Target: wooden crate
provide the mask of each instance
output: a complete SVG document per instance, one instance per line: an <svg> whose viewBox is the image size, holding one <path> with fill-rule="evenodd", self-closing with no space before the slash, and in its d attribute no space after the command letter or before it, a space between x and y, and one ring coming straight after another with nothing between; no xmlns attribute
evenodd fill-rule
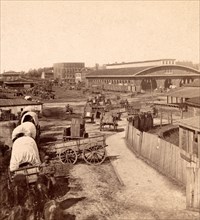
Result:
<svg viewBox="0 0 200 220"><path fill-rule="evenodd" d="M71 129L71 136L72 138L76 137L80 137L80 125L82 121L82 119L80 118L72 118Z"/></svg>

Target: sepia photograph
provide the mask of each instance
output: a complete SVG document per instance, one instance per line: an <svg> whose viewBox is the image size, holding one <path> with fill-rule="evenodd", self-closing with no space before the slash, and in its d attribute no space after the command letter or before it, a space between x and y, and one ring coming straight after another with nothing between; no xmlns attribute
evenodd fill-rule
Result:
<svg viewBox="0 0 200 220"><path fill-rule="evenodd" d="M0 220L200 220L200 0L70 0L0 0L0 212Z"/></svg>

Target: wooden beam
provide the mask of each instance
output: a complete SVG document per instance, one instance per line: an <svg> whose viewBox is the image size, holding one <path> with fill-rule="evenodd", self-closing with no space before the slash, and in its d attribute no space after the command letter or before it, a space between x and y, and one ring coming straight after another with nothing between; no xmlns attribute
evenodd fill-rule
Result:
<svg viewBox="0 0 200 220"><path fill-rule="evenodd" d="M199 166L198 166L200 169L200 133L198 133L197 143L199 144L197 144L198 148L198 154Z"/></svg>
<svg viewBox="0 0 200 220"><path fill-rule="evenodd" d="M162 109L160 109L160 127L162 127Z"/></svg>

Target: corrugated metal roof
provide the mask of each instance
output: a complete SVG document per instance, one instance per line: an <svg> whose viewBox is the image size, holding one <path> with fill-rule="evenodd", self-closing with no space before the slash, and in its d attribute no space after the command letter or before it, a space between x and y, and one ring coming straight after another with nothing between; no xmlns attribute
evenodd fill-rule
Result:
<svg viewBox="0 0 200 220"><path fill-rule="evenodd" d="M139 72L152 67L154 66L147 66L145 67L133 67L127 68L111 69L106 69L94 71L88 74L87 74L86 78L89 77L96 76L94 77L99 76L111 76L109 75L118 76L128 75L132 76L135 75Z"/></svg>
<svg viewBox="0 0 200 220"><path fill-rule="evenodd" d="M191 98L195 97L200 96L200 87L183 87L179 88L169 92L168 94L167 92L167 96L177 97L182 98Z"/></svg>
<svg viewBox="0 0 200 220"><path fill-rule="evenodd" d="M200 116L196 116L196 117L189 118L181 120L179 124L181 126L196 130L200 131Z"/></svg>
<svg viewBox="0 0 200 220"><path fill-rule="evenodd" d="M25 105L40 105L43 103L35 101L30 101L23 99L0 99L0 107L16 106Z"/></svg>

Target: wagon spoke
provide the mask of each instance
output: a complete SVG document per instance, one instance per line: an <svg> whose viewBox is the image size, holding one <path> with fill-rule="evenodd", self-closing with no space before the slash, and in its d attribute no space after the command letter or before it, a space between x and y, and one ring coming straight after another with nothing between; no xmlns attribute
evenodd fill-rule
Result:
<svg viewBox="0 0 200 220"><path fill-rule="evenodd" d="M86 163L90 164L94 164L95 165L100 164L105 160L106 156L105 148L103 146L99 145L94 145L96 146L93 146L89 148L84 150L83 153L83 157L86 162Z"/></svg>
<svg viewBox="0 0 200 220"><path fill-rule="evenodd" d="M76 151L75 151L72 149L68 149L64 151L65 152L60 153L59 157L61 162L65 164L66 163L70 163L75 164L77 160L77 156L78 158Z"/></svg>

